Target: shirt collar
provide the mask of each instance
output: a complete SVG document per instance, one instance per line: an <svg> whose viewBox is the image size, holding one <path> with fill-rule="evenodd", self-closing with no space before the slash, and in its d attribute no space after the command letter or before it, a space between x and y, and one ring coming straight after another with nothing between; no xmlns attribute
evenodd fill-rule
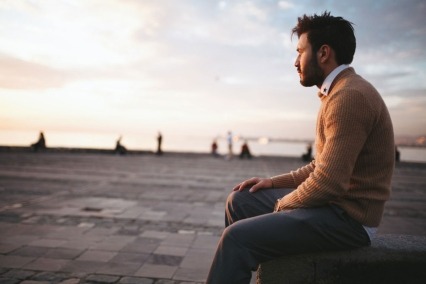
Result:
<svg viewBox="0 0 426 284"><path fill-rule="evenodd" d="M327 76L322 85L320 89L320 93L325 96L327 96L329 92L331 86L334 80L339 73L344 70L350 67L348 66L350 65L342 64L336 68Z"/></svg>

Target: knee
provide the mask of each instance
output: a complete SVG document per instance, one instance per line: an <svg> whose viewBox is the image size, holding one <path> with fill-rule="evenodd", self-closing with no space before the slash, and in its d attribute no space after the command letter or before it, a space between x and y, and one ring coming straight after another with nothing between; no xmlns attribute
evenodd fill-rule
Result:
<svg viewBox="0 0 426 284"><path fill-rule="evenodd" d="M235 200L235 194L236 192L234 191L232 192L231 192L228 196L226 200L226 207L230 207L228 206L233 204L233 202L234 198Z"/></svg>
<svg viewBox="0 0 426 284"><path fill-rule="evenodd" d="M233 208L235 205L240 204L245 200L244 196L246 192L244 191L232 191L228 196L226 202L227 207L229 208Z"/></svg>
<svg viewBox="0 0 426 284"><path fill-rule="evenodd" d="M228 195L226 202L225 209L225 227L227 227L237 221L243 218L241 212L239 208L241 208L241 203L240 192L234 191Z"/></svg>
<svg viewBox="0 0 426 284"><path fill-rule="evenodd" d="M224 230L221 237L221 241L222 245L227 246L234 242L235 238L235 234L237 230L236 229L235 224L232 224L224 229Z"/></svg>
<svg viewBox="0 0 426 284"><path fill-rule="evenodd" d="M251 239L251 235L248 230L247 223L243 220L232 224L225 228L222 234L220 241L220 246L225 249L229 249L234 250L234 253L236 253L235 250L237 247L245 249L242 250L246 251L245 247L248 248L252 242Z"/></svg>

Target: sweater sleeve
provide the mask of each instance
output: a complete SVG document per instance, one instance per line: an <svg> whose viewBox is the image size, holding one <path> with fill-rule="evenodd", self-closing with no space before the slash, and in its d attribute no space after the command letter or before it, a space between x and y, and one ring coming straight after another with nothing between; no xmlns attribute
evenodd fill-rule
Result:
<svg viewBox="0 0 426 284"><path fill-rule="evenodd" d="M302 167L295 171L291 171L290 173L283 174L271 177L273 183L273 187L276 188L294 188L298 187L301 183L305 181L308 177L314 170L315 166L315 161L312 161L311 163L303 167Z"/></svg>
<svg viewBox="0 0 426 284"><path fill-rule="evenodd" d="M312 207L324 205L337 200L344 195L349 189L351 176L358 157L372 127L374 116L371 108L363 97L359 92L352 90L347 90L334 93L333 96L325 98L324 104L319 117L319 123L317 131L317 140L319 130L323 140L323 147L320 155L317 155L314 170L295 190L282 198L279 204L278 210L305 207Z"/></svg>

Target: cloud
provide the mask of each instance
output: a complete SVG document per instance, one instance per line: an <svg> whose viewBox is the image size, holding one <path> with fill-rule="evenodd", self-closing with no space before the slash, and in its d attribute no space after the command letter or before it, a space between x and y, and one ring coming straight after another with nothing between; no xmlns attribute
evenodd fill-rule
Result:
<svg viewBox="0 0 426 284"><path fill-rule="evenodd" d="M278 7L283 10L288 10L294 7L295 5L292 3L288 1L279 1L278 3Z"/></svg>
<svg viewBox="0 0 426 284"><path fill-rule="evenodd" d="M398 135L423 135L425 132L425 128L424 123L426 120L426 90L416 90L412 91L408 90L400 93L398 97L399 102L393 106L388 107L393 121L395 133Z"/></svg>
<svg viewBox="0 0 426 284"><path fill-rule="evenodd" d="M0 88L13 89L35 89L58 88L64 86L69 79L68 77L69 73L66 71L58 70L44 65L15 58L10 56L0 55Z"/></svg>
<svg viewBox="0 0 426 284"><path fill-rule="evenodd" d="M11 106L16 102L15 111L4 115L9 121L18 120L25 122L27 114L21 108L23 100L29 100L39 114L48 103L51 117L42 120L47 123L54 116L58 127L72 124L76 128L86 120L90 120L91 129L117 128L123 124L137 132L142 124L148 126L160 124L180 133L186 131L186 125L191 125L200 130L211 124L218 131L227 125L253 132L295 133L290 124L299 125L298 134L302 135L304 130L311 134L319 103L315 88L302 88L294 68L296 38L291 41L291 29L296 23L298 16L330 10L332 14L342 16L354 22L358 45L353 65L358 73L371 82L385 98L399 131L404 129L403 125L410 124L409 129L419 128L422 117L419 110L425 107L421 102L413 110L409 106L424 99L426 86L426 49L425 1L409 0L403 2L381 1L265 1L261 0L217 1L184 0L180 1L99 0L81 1L65 1L48 0L39 2L27 1L0 1L0 89L1 100ZM413 118L410 111L417 115Z"/></svg>

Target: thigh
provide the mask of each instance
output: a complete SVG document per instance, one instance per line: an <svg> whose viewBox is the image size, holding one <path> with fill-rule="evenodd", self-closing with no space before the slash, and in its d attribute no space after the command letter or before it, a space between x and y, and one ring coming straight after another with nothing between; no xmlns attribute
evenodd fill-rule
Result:
<svg viewBox="0 0 426 284"><path fill-rule="evenodd" d="M256 216L273 212L275 204L277 199L282 197L292 191L291 189L274 189L263 189L256 192L252 193L247 189L240 191L234 191L230 193L228 197L226 202L225 219L225 225L227 226L233 223L243 219L250 218Z"/></svg>
<svg viewBox="0 0 426 284"><path fill-rule="evenodd" d="M230 193L228 197L227 202L228 207L245 211L246 216L243 217L247 218L252 217L263 214L270 213L274 210L275 202L276 204L277 199L281 198L293 190L291 189L280 189L270 188L268 189L261 189L256 192L252 193L247 189L240 191L234 191Z"/></svg>
<svg viewBox="0 0 426 284"><path fill-rule="evenodd" d="M369 238L362 226L345 214L343 210L337 210L331 206L326 207L299 209L270 213L247 219L241 220L228 227L226 234L236 242L247 249L257 261L258 263L270 260L280 256L307 252L337 250L341 250L369 245Z"/></svg>

